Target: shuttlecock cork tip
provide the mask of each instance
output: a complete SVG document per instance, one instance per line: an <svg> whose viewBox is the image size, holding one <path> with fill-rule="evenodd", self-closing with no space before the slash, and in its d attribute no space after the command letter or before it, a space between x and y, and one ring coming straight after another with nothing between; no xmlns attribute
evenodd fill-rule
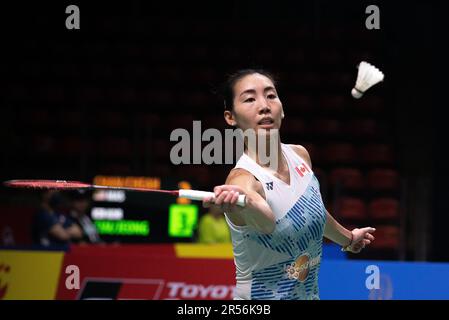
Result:
<svg viewBox="0 0 449 320"><path fill-rule="evenodd" d="M360 91L355 88L354 87L351 91L351 95L356 99L358 99L362 97L363 96L363 92Z"/></svg>

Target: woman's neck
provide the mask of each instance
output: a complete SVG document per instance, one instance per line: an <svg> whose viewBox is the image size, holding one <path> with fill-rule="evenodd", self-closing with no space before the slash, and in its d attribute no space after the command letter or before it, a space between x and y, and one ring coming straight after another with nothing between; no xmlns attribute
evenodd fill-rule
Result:
<svg viewBox="0 0 449 320"><path fill-rule="evenodd" d="M285 165L285 159L284 161L280 140L273 146L271 146L269 141L266 141L265 148L259 148L258 142L255 147L250 147L245 143L245 154L253 160L259 165L264 168L269 169L276 172Z"/></svg>

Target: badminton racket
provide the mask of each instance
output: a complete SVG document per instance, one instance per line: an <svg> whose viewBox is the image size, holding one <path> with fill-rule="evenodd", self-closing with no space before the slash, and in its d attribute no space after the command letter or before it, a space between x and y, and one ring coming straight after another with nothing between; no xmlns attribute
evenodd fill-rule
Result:
<svg viewBox="0 0 449 320"><path fill-rule="evenodd" d="M96 190L106 189L107 190L121 190L126 191L149 192L169 194L178 197L201 201L208 197L215 198L215 196L213 192L186 189L172 190L165 190L136 187L120 187L97 185L76 181L54 180L10 180L3 183L6 187L36 189L42 189L71 190L75 189ZM245 205L245 195L239 195L237 205L244 207Z"/></svg>

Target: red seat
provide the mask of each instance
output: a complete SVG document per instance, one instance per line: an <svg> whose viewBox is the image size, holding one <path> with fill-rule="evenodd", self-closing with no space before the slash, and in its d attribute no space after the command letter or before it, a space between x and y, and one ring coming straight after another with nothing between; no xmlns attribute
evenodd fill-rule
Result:
<svg viewBox="0 0 449 320"><path fill-rule="evenodd" d="M64 128L70 127L77 128L81 127L83 125L83 121L84 121L82 112L78 110L62 110L58 115L58 124L59 124Z"/></svg>
<svg viewBox="0 0 449 320"><path fill-rule="evenodd" d="M304 49L300 47L301 48L296 48L288 50L285 53L284 61L289 65L299 65L303 64L305 59L304 56ZM281 79L286 79L286 77L281 77Z"/></svg>
<svg viewBox="0 0 449 320"><path fill-rule="evenodd" d="M150 151L156 159L166 161L170 159L170 153L172 146L176 145L179 142L171 142L167 139L156 139L152 141L152 147ZM192 156L190 153L190 158L191 160Z"/></svg>
<svg viewBox="0 0 449 320"><path fill-rule="evenodd" d="M326 146L323 151L323 157L326 162L333 164L353 164L357 162L357 153L355 148L353 145L346 143L337 143L331 144Z"/></svg>
<svg viewBox="0 0 449 320"><path fill-rule="evenodd" d="M189 114L183 114L176 117L174 117L170 119L170 123L167 123L167 127L171 130L179 128L181 128L185 129L191 133L192 133L193 127L193 121L200 120L194 118L193 115ZM201 126L201 129L203 129L203 126Z"/></svg>
<svg viewBox="0 0 449 320"><path fill-rule="evenodd" d="M380 134L380 130L376 121L372 119L354 119L347 122L345 126L346 130L345 130L347 134L356 137L372 138Z"/></svg>
<svg viewBox="0 0 449 320"><path fill-rule="evenodd" d="M308 96L300 94L291 94L287 96L286 97L286 101L289 106L289 110L293 110L290 112L299 111L308 111L313 109L314 105L312 98Z"/></svg>
<svg viewBox="0 0 449 320"><path fill-rule="evenodd" d="M374 234L376 240L372 242L371 247L374 249L387 249L396 250L399 248L400 238L400 230L397 226L391 225L386 225L382 226L376 226L376 230Z"/></svg>
<svg viewBox="0 0 449 320"><path fill-rule="evenodd" d="M366 206L364 202L360 199L351 197L342 197L337 201L336 206L337 214L340 218L344 219L357 220L365 220L367 217L366 210Z"/></svg>
<svg viewBox="0 0 449 320"><path fill-rule="evenodd" d="M42 134L38 135L34 135L31 139L31 151L36 154L47 154L47 155L51 154L56 151L55 149L56 143L55 139L53 136Z"/></svg>
<svg viewBox="0 0 449 320"><path fill-rule="evenodd" d="M295 135L304 134L306 131L306 126L305 122L302 117L300 117L290 116L287 121L283 122L281 127L282 133L284 133L288 135Z"/></svg>
<svg viewBox="0 0 449 320"><path fill-rule="evenodd" d="M100 128L111 129L124 129L126 126L126 117L124 113L123 112L109 111L100 111L97 113L97 117L96 122Z"/></svg>
<svg viewBox="0 0 449 320"><path fill-rule="evenodd" d="M57 150L63 154L71 156L82 156L83 153L87 153L90 149L90 145L91 146L89 141L84 140L77 136L69 136L71 137L66 137L58 141Z"/></svg>
<svg viewBox="0 0 449 320"><path fill-rule="evenodd" d="M330 176L330 182L332 186L339 185L346 189L359 190L364 187L364 179L362 174L360 170L353 168L337 168L332 170Z"/></svg>
<svg viewBox="0 0 449 320"><path fill-rule="evenodd" d="M21 112L20 117L23 125L27 127L35 127L37 126L42 127L46 127L51 125L52 121L52 116L51 112L47 109L25 109Z"/></svg>
<svg viewBox="0 0 449 320"><path fill-rule="evenodd" d="M345 109L347 102L344 96L338 95L327 95L329 96L324 96L319 99L319 105L320 109L330 110L339 111Z"/></svg>
<svg viewBox="0 0 449 320"><path fill-rule="evenodd" d="M319 86L321 81L321 77L319 73L317 72L305 72L300 75L302 76L295 76L294 78L290 78L290 83L293 85L299 86L301 88L315 88Z"/></svg>
<svg viewBox="0 0 449 320"><path fill-rule="evenodd" d="M395 219L399 218L399 201L395 199L391 198L377 198L379 199L372 200L369 204L369 213L371 218L376 219Z"/></svg>
<svg viewBox="0 0 449 320"><path fill-rule="evenodd" d="M202 121L202 128L214 128L220 130L224 128L230 128L227 124L223 116L221 115L207 115L209 116L205 116L203 119L199 119Z"/></svg>
<svg viewBox="0 0 449 320"><path fill-rule="evenodd" d="M337 50L323 50L319 52L318 57L320 65L322 64L327 65L337 65L341 63L342 59L342 53Z"/></svg>
<svg viewBox="0 0 449 320"><path fill-rule="evenodd" d="M316 119L316 120L312 122L310 126L310 130L313 134L320 135L328 136L337 135L341 133L342 127L341 129L341 124L338 120L332 119Z"/></svg>
<svg viewBox="0 0 449 320"><path fill-rule="evenodd" d="M379 165L383 164L389 165L394 163L394 156L393 151L391 146L384 144L371 144L373 145L368 145L361 148L360 153L362 161L366 164L376 165L379 164Z"/></svg>
<svg viewBox="0 0 449 320"><path fill-rule="evenodd" d="M399 186L399 175L397 171L390 169L374 169L369 171L367 175L367 182L368 186L371 190L388 191L394 191L398 190Z"/></svg>
<svg viewBox="0 0 449 320"><path fill-rule="evenodd" d="M361 112L375 115L379 114L383 111L385 103L384 103L380 97L373 95L373 92L369 91L368 91L363 99L360 99L356 101L353 106L357 112Z"/></svg>
<svg viewBox="0 0 449 320"><path fill-rule="evenodd" d="M138 95L135 89L128 87L124 87L126 88L122 88L116 92L115 97L116 101L125 106L133 105L134 104L138 103Z"/></svg>
<svg viewBox="0 0 449 320"><path fill-rule="evenodd" d="M136 115L134 121L136 123L138 123L145 128L146 127L156 127L160 125L161 123L161 117L153 112L151 113L145 113Z"/></svg>
<svg viewBox="0 0 449 320"><path fill-rule="evenodd" d="M131 158L132 154L132 147L131 143L128 139L124 138L107 138L99 141L98 143L99 151L102 153L100 154L107 157L109 156L116 157Z"/></svg>
<svg viewBox="0 0 449 320"><path fill-rule="evenodd" d="M143 98L145 99L141 101L150 105L152 109L162 108L166 106L172 105L175 103L176 93L172 91L160 89L161 90L149 90L146 92L142 93Z"/></svg>
<svg viewBox="0 0 449 320"><path fill-rule="evenodd" d="M83 103L88 104L86 105L101 103L105 98L105 93L101 90L103 89L92 87L85 87L80 89L80 91L78 95L79 101L83 101Z"/></svg>
<svg viewBox="0 0 449 320"><path fill-rule="evenodd" d="M202 92L193 92L185 95L187 105L195 106L195 108L207 107L209 102L210 102L209 97L206 93Z"/></svg>

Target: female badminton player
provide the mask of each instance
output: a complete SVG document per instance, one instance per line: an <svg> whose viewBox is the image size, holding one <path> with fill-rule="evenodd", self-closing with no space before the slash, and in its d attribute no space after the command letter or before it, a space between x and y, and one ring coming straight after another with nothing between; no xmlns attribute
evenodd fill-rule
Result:
<svg viewBox="0 0 449 320"><path fill-rule="evenodd" d="M214 188L215 197L203 200L204 207L217 206L223 211L231 232L236 270L236 284L235 299L294 299L319 299L318 276L322 251L323 236L342 246L345 251L357 253L374 240L372 233L376 230L370 227L348 230L338 223L325 208L321 197L319 183L312 170L311 159L306 149L300 145L292 145L282 144L279 138L278 151L268 150L268 157L274 156L270 152L276 152L278 166L274 168L268 164L262 164L251 144L245 143L245 151L227 177L225 184ZM283 106L276 90L276 86L273 76L264 70L240 70L229 77L224 86L225 121L230 125L243 130L261 130L269 135L271 129L280 129L284 116ZM246 195L246 205L243 207L236 205L238 195Z"/></svg>

